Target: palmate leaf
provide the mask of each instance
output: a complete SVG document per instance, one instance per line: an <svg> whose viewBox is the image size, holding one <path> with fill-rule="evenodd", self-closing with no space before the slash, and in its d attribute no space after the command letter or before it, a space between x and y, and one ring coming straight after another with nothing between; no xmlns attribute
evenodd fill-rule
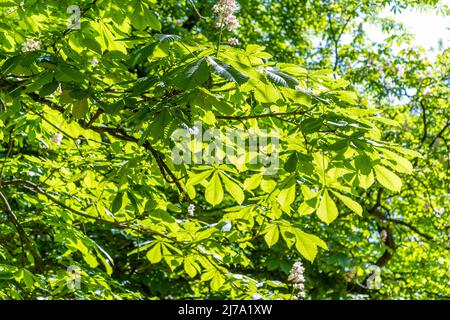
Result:
<svg viewBox="0 0 450 320"><path fill-rule="evenodd" d="M265 233L264 238L268 246L271 247L277 243L279 239L279 227L276 225L271 225L266 229Z"/></svg>
<svg viewBox="0 0 450 320"><path fill-rule="evenodd" d="M352 199L346 196L334 191L332 191L334 195L342 201L347 207L360 216L362 216L363 209L362 209L361 205Z"/></svg>
<svg viewBox="0 0 450 320"><path fill-rule="evenodd" d="M295 179L292 177L287 180L285 185L284 186L281 190L276 199L280 205L283 211L287 212L288 214L290 211L290 206L295 200L296 188L296 184Z"/></svg>
<svg viewBox="0 0 450 320"><path fill-rule="evenodd" d="M244 84L248 79L248 77L244 75L240 72L234 68L232 66L221 61L210 57L207 57L209 63L212 68L213 72L215 73L226 80L230 82L234 82L240 85Z"/></svg>
<svg viewBox="0 0 450 320"><path fill-rule="evenodd" d="M209 77L208 65L205 59L206 58L202 58L177 69L169 76L170 78L169 82L174 85L181 89L186 90L192 89L196 87L201 85L207 81Z"/></svg>
<svg viewBox="0 0 450 320"><path fill-rule="evenodd" d="M334 201L330 196L328 192L328 190L324 190L320 203L317 210L317 214L320 219L326 223L329 224L335 220L337 218L338 214L338 210Z"/></svg>
<svg viewBox="0 0 450 320"><path fill-rule="evenodd" d="M327 250L327 245L321 239L314 235L307 233L295 228L291 228L292 231L296 238L295 243L295 247L301 255L311 262L313 262L316 256L318 251L317 246Z"/></svg>
<svg viewBox="0 0 450 320"><path fill-rule="evenodd" d="M245 197L244 193L243 191L239 185L231 180L231 179L227 177L227 175L221 172L220 175L224 184L226 191L240 204L244 203Z"/></svg>
<svg viewBox="0 0 450 320"><path fill-rule="evenodd" d="M398 192L400 191L402 186L402 182L400 178L394 173L388 169L380 165L376 165L374 168L376 176L377 179L380 184L386 188L394 192Z"/></svg>
<svg viewBox="0 0 450 320"><path fill-rule="evenodd" d="M146 3L140 0L136 0L134 4L134 11L131 16L131 21L134 27L139 30L143 30L148 27L149 27L155 30L161 30L161 24L156 14L151 11Z"/></svg>
<svg viewBox="0 0 450 320"><path fill-rule="evenodd" d="M169 34L158 34L154 35L154 37L161 42L173 42L180 41L181 39L181 37L177 35Z"/></svg>
<svg viewBox="0 0 450 320"><path fill-rule="evenodd" d="M221 203L223 199L224 195L222 184L220 180L220 178L217 172L215 172L212 177L205 189L205 197L206 201L207 201L214 206Z"/></svg>
<svg viewBox="0 0 450 320"><path fill-rule="evenodd" d="M269 80L271 82L276 85L291 88L295 88L299 83L295 78L289 75L277 70L273 68L266 68L265 71L266 76Z"/></svg>

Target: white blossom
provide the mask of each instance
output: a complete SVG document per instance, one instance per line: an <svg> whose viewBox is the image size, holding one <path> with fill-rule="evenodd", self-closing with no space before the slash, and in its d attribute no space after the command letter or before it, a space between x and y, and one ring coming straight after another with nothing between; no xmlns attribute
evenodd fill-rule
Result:
<svg viewBox="0 0 450 320"><path fill-rule="evenodd" d="M29 52L39 50L41 49L41 42L33 39L27 38L25 42L22 45L22 49L21 47L22 52Z"/></svg>
<svg viewBox="0 0 450 320"><path fill-rule="evenodd" d="M218 22L215 24L219 27L222 28L226 27L230 32L238 25L238 21L234 14L238 9L238 3L234 0L219 0L219 2L213 6L213 10L218 16Z"/></svg>
<svg viewBox="0 0 450 320"><path fill-rule="evenodd" d="M99 61L96 59L89 59L88 62L94 67L98 65Z"/></svg>
<svg viewBox="0 0 450 320"><path fill-rule="evenodd" d="M386 242L387 238L388 234L387 236L387 231L384 229L383 229L380 234L380 238L382 242Z"/></svg>
<svg viewBox="0 0 450 320"><path fill-rule="evenodd" d="M347 59L345 62L345 63L347 67L347 68L351 69L353 66L350 60Z"/></svg>
<svg viewBox="0 0 450 320"><path fill-rule="evenodd" d="M240 44L238 39L234 37L230 38L228 41L229 45L234 46L236 46Z"/></svg>
<svg viewBox="0 0 450 320"><path fill-rule="evenodd" d="M429 68L427 68L426 72L425 70L425 75L426 77L430 77L432 74L432 70Z"/></svg>
<svg viewBox="0 0 450 320"><path fill-rule="evenodd" d="M289 282L290 280L293 284L294 289L298 291L297 292L295 296L295 298L299 299L304 298L306 294L304 288L305 290L304 284L305 280L304 275L304 268L301 262L297 261L298 262L295 262L290 272L288 279Z"/></svg>
<svg viewBox="0 0 450 320"><path fill-rule="evenodd" d="M187 209L190 216L193 216L195 211L195 206L194 204L190 204Z"/></svg>
<svg viewBox="0 0 450 320"><path fill-rule="evenodd" d="M187 124L183 123L182 126L187 130L189 134L194 135L195 135L199 134L200 130L197 126L189 127Z"/></svg>
<svg viewBox="0 0 450 320"><path fill-rule="evenodd" d="M229 232L231 230L232 226L231 222L230 221L226 221L224 225L222 226L221 231L224 232Z"/></svg>
<svg viewBox="0 0 450 320"><path fill-rule="evenodd" d="M55 133L50 140L59 146L60 146L63 138L63 135L59 133Z"/></svg>
<svg viewBox="0 0 450 320"><path fill-rule="evenodd" d="M403 65L396 65L397 75L398 78L402 78L404 76L405 68Z"/></svg>
<svg viewBox="0 0 450 320"><path fill-rule="evenodd" d="M422 83L425 77L424 74L420 74L418 77L418 82L421 83Z"/></svg>
<svg viewBox="0 0 450 320"><path fill-rule="evenodd" d="M256 293L257 294L253 294L252 297L253 300L261 300L263 298L260 294Z"/></svg>
<svg viewBox="0 0 450 320"><path fill-rule="evenodd" d="M386 80L386 87L387 89L391 89L393 88L393 84L391 79L389 78L387 79Z"/></svg>

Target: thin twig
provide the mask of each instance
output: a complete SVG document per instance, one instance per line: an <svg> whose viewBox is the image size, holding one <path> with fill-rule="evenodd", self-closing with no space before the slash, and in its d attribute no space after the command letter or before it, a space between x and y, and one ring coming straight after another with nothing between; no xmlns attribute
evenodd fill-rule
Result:
<svg viewBox="0 0 450 320"><path fill-rule="evenodd" d="M18 233L21 241L27 248L34 259L35 265L39 271L43 271L44 264L42 259L40 255L33 247L26 234L26 233L18 220L9 203L8 200L4 194L2 189L0 187L0 198L4 204L4 207L10 221L12 222Z"/></svg>

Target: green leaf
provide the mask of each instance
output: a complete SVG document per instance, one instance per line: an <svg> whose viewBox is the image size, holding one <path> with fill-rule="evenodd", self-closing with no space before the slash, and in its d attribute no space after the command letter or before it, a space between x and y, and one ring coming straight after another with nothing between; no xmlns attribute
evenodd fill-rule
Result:
<svg viewBox="0 0 450 320"><path fill-rule="evenodd" d="M323 221L328 224L329 224L336 219L338 215L338 211L335 203L331 197L330 196L326 188L323 192L321 200L317 210L317 216Z"/></svg>
<svg viewBox="0 0 450 320"><path fill-rule="evenodd" d="M252 78L249 82L254 90L255 99L262 103L274 103L280 99L280 94L276 87L269 82L257 81L253 80Z"/></svg>
<svg viewBox="0 0 450 320"><path fill-rule="evenodd" d="M334 94L340 99L350 104L356 104L357 102L358 97L356 93L352 91L335 91Z"/></svg>
<svg viewBox="0 0 450 320"><path fill-rule="evenodd" d="M160 262L162 258L161 243L159 242L157 242L147 253L146 255L148 259L151 263L156 263Z"/></svg>
<svg viewBox="0 0 450 320"><path fill-rule="evenodd" d="M212 174L213 170L208 170L204 171L199 172L201 173L192 174L189 178L186 184L186 185L193 186L194 186L204 181Z"/></svg>
<svg viewBox="0 0 450 320"><path fill-rule="evenodd" d="M123 199L124 193L120 192L118 192L115 197L112 203L111 212L113 213L117 213L122 207L123 203Z"/></svg>
<svg viewBox="0 0 450 320"><path fill-rule="evenodd" d="M176 42L181 40L181 37L177 35L169 34L155 34L157 35L153 36L161 42Z"/></svg>
<svg viewBox="0 0 450 320"><path fill-rule="evenodd" d="M250 177L244 180L244 189L247 190L253 190L257 188L260 184L262 180L262 175L260 174L255 174Z"/></svg>
<svg viewBox="0 0 450 320"><path fill-rule="evenodd" d="M214 172L211 179L206 187L205 192L205 200L214 206L221 203L224 195L222 185L219 176L217 172Z"/></svg>
<svg viewBox="0 0 450 320"><path fill-rule="evenodd" d="M332 191L334 195L340 199L347 207L360 216L362 216L363 209L362 208L360 204L348 197L337 192L333 191Z"/></svg>
<svg viewBox="0 0 450 320"><path fill-rule="evenodd" d="M241 85L247 81L248 77L244 75L232 67L232 66L220 61L210 57L207 57L208 61L212 68L214 73L215 73L226 80L230 82L234 82L240 85Z"/></svg>
<svg viewBox="0 0 450 320"><path fill-rule="evenodd" d="M295 230L296 241L295 242L295 246L299 253L308 260L312 262L313 262L317 254L317 246L306 233L302 232L299 230Z"/></svg>
<svg viewBox="0 0 450 320"><path fill-rule="evenodd" d="M148 15L148 22L150 27L155 30L160 31L161 29L161 22L160 22L158 17L155 13L151 12L149 12Z"/></svg>
<svg viewBox="0 0 450 320"><path fill-rule="evenodd" d="M266 234L265 232L264 238L268 246L270 247L274 245L278 242L279 238L279 229L277 225L270 225L266 230Z"/></svg>
<svg viewBox="0 0 450 320"><path fill-rule="evenodd" d="M295 88L299 83L295 78L291 76L270 67L265 69L265 73L268 79L274 84L280 86L292 88Z"/></svg>
<svg viewBox="0 0 450 320"><path fill-rule="evenodd" d="M326 243L318 237L312 234L307 233L300 231L306 237L312 242L319 247L326 250L328 249L328 247Z"/></svg>
<svg viewBox="0 0 450 320"><path fill-rule="evenodd" d="M302 130L305 134L308 134L316 132L320 130L323 124L323 120L318 118L308 118L304 120L303 120L300 125Z"/></svg>
<svg viewBox="0 0 450 320"><path fill-rule="evenodd" d="M388 169L380 165L376 165L374 168L377 180L382 186L390 190L395 192L399 192L401 190L402 184L401 179L394 173Z"/></svg>
<svg viewBox="0 0 450 320"><path fill-rule="evenodd" d="M216 271L210 283L211 288L213 291L217 291L222 287L225 282L225 278L223 277L219 271Z"/></svg>
<svg viewBox="0 0 450 320"><path fill-rule="evenodd" d="M315 211L315 207L311 206L309 203L309 201L305 201L299 206L298 211L299 215L302 216L311 214Z"/></svg>
<svg viewBox="0 0 450 320"><path fill-rule="evenodd" d="M183 265L184 269L188 275L192 278L194 278L197 274L198 273L197 271L198 265L196 268L196 264L191 257L192 256L185 257Z"/></svg>
<svg viewBox="0 0 450 320"><path fill-rule="evenodd" d="M68 65L61 65L56 69L55 74L55 79L60 82L69 82L74 81L72 82L80 83L84 82L85 79L83 73L82 73L73 67Z"/></svg>
<svg viewBox="0 0 450 320"><path fill-rule="evenodd" d="M208 65L204 57L198 60L188 64L180 69L176 70L172 77L171 82L179 88L185 90L189 90L201 85L208 80L209 74Z"/></svg>
<svg viewBox="0 0 450 320"><path fill-rule="evenodd" d="M296 187L295 178L291 177L280 192L277 197L277 200L281 207L283 211L287 212L288 214L290 211L290 205L294 202L296 193Z"/></svg>
<svg viewBox="0 0 450 320"><path fill-rule="evenodd" d="M296 152L293 152L289 157L285 163L284 165L284 169L288 172L293 172L296 170L297 166L297 156Z"/></svg>
<svg viewBox="0 0 450 320"><path fill-rule="evenodd" d="M143 30L149 27L155 30L161 30L161 24L157 16L151 11L147 5L140 0L137 0L134 5L134 11L130 18L132 25L138 30Z"/></svg>
<svg viewBox="0 0 450 320"><path fill-rule="evenodd" d="M389 164L392 168L398 172L402 173L411 174L413 171L413 167L410 161L400 156L395 153L383 148L379 148L377 149L381 150L386 158L395 162L395 164L392 164L392 162L389 162Z"/></svg>
<svg viewBox="0 0 450 320"><path fill-rule="evenodd" d="M52 82L43 86L39 92L39 96L44 97L45 97L55 92L58 86L58 82Z"/></svg>
<svg viewBox="0 0 450 320"><path fill-rule="evenodd" d="M244 193L239 185L228 178L225 174L221 173L220 174L221 178L224 184L226 190L229 194L233 196L233 198L239 203L237 204L241 204L245 201L245 197Z"/></svg>
<svg viewBox="0 0 450 320"><path fill-rule="evenodd" d="M90 252L86 252L84 253L83 254L83 258L86 262L91 268L96 268L99 264L97 260L94 255L93 256Z"/></svg>
<svg viewBox="0 0 450 320"><path fill-rule="evenodd" d="M360 172L358 172L357 179L358 177L359 186L364 189L366 189L366 190L371 187L375 180L374 175L372 170L370 170L370 171L367 175L363 174Z"/></svg>
<svg viewBox="0 0 450 320"><path fill-rule="evenodd" d="M85 117L89 110L88 100L86 99L80 99L82 100L77 100L73 102L72 113L73 118L76 119L82 119Z"/></svg>

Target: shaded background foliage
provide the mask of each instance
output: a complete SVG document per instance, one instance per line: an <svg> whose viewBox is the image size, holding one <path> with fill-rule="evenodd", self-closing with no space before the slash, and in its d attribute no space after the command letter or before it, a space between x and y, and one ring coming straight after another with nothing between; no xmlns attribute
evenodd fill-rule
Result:
<svg viewBox="0 0 450 320"><path fill-rule="evenodd" d="M367 212L376 211L372 217L368 216L354 224L344 220L323 229L324 234L334 236L326 240L334 246L322 256L314 274L313 291L320 298L327 296L332 288L332 298L341 298L351 291L367 293L354 278L371 263L382 266L383 290L370 292L370 297L377 298L405 297L410 298L448 298L449 271L448 267L449 233L448 213L449 203L449 165L448 132L449 122L448 99L450 75L448 64L450 52L441 46L436 61L429 60L424 49L412 43L413 36L399 22L379 17L385 7L396 13L405 9L430 10L439 14L448 14L448 9L437 1L241 1L240 26L236 32L237 37L244 43L250 39L267 47L267 51L281 61L295 61L310 68L330 68L344 75L375 105L380 106L390 118L398 120L402 126L394 130L386 128L383 136L425 155L414 160L415 169L413 175L406 178L404 190L398 195L387 194L380 190L370 190L365 195ZM217 37L217 30L211 29L211 24L201 19L192 9L176 11L181 3L166 10L166 15L178 22L175 28L192 33L201 32L211 38ZM386 42L377 44L365 34L362 22L374 23L388 35ZM195 5L202 15L210 10L214 2L203 1ZM395 242L383 243L382 230L388 230ZM405 69L405 76L398 76L397 65ZM382 254L392 250L392 256ZM353 40L343 41L344 35Z"/></svg>
<svg viewBox="0 0 450 320"><path fill-rule="evenodd" d="M182 46L168 55L165 43L154 42L154 34L171 34L186 40L186 46L216 44L219 34L212 11L215 1L130 1L121 7L113 1L82 1L82 32L66 32L67 14L60 11L60 1L25 1L25 9L14 1L6 1L1 13L6 17L0 25L2 72L1 156L3 160L1 180L29 179L36 184L23 186L2 185L12 209L26 232L27 240L19 234L7 212L2 212L1 239L0 294L2 298L190 298L250 298L259 292L266 297L290 298L290 287L286 279L293 262L305 255L280 242L270 246L262 236L252 240L252 245L240 247L235 235L224 241L212 232L210 245L224 259L229 254L228 271L259 280L254 282L208 274L208 268L200 268L201 255L169 241L164 248L170 252L182 251L182 266L176 259L160 262L154 239L163 239L121 227L123 222L138 219L141 225L165 223L179 232L173 218L191 220L186 210L188 203L173 185L166 183L159 169L163 164L150 143L138 142L144 149L122 140L138 140L146 130L167 140L165 133L190 120L188 112L180 111L180 119L157 118L165 124L151 129L141 123L130 106L145 101L152 106L163 100L175 106L178 91L189 91L183 81L172 80L176 89L157 91L151 77L138 83L137 78L166 73L189 54ZM361 103L382 109L384 117L395 120L398 126L387 120L380 124L382 139L421 153L409 157L414 167L412 175L402 175L403 185L401 192L393 192L378 183L351 193L363 208L362 216L354 215L339 201L339 218L327 225L313 215L288 218L303 230L318 236L327 244L328 250L320 250L313 262L304 261L307 298L316 299L384 298L445 299L450 298L449 151L450 116L448 111L450 50L442 47L436 61L429 61L424 49L411 44L411 36L396 22L378 17L385 6L398 10L415 7L448 14L448 8L440 8L438 1L300 1L239 1L239 28L223 34L223 41L236 36L244 49L249 44L263 45L274 61L300 64L310 70L331 70L347 79L364 99ZM83 90L76 93L78 100L65 96L65 91L76 91L73 87L63 85L60 103L71 107L63 108L50 104L51 110L38 108L56 88L55 82L13 93L27 77L12 79L7 61L27 38L41 39L50 58L26 64L32 76L42 69L42 62L59 65L57 81L70 84L79 82ZM44 150L42 140L53 130L49 124L64 121L64 141L82 131L81 142L57 148L53 145ZM216 233L224 226L223 212L210 207L202 197L195 213L206 223L219 222ZM82 270L83 290L69 290L66 285L68 265L78 265ZM383 43L374 43L364 32L362 21L374 23L391 36ZM92 42L89 32L105 28L96 20L100 16L115 21L117 27L104 32L103 41ZM24 19L44 12L56 20L54 27ZM98 221L73 217L65 206L98 217ZM134 8L142 3L153 13L141 22ZM184 231L203 232L200 225L183 225ZM45 194L55 194L58 206L51 205ZM166 234L163 227L149 227L150 232ZM152 50L152 57L141 58L145 49ZM89 96L89 113L84 106L84 95ZM127 11L132 22L130 27L124 19ZM243 184L245 176L235 174L235 178ZM44 109L50 122L39 116ZM106 145L101 152L95 140ZM104 199L92 207L93 199ZM17 8L17 12L7 13L8 8ZM239 101L239 97L230 97L227 101ZM120 114L108 111L119 107ZM104 104L96 109L93 101ZM179 170L177 177L188 173ZM130 89L136 95L126 96ZM98 118L101 125L92 126ZM265 219L256 223L265 226ZM76 49L78 45L90 50ZM297 188L298 199L303 198Z"/></svg>

